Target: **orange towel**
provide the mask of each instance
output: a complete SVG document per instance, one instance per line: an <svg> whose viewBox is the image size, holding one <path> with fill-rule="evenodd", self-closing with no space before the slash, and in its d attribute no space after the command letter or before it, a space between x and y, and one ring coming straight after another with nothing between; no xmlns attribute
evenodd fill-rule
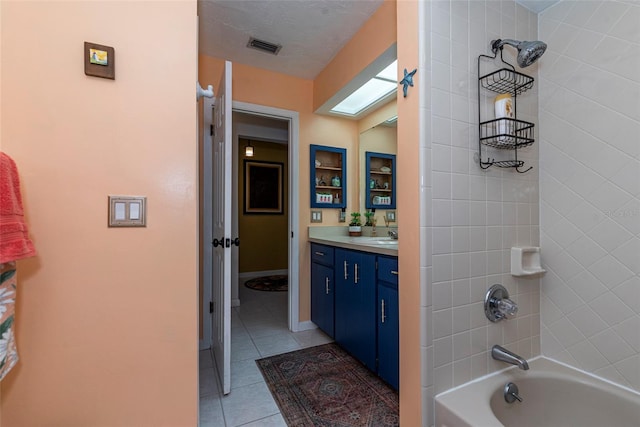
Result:
<svg viewBox="0 0 640 427"><path fill-rule="evenodd" d="M0 151L0 264L33 256L36 254L35 248L31 240L29 239L27 226L24 220L24 216L18 172L15 163L9 156Z"/></svg>

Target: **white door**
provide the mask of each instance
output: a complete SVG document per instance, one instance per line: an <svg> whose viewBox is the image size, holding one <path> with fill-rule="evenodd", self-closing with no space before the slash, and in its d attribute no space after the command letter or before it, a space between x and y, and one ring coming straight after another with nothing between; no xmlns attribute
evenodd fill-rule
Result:
<svg viewBox="0 0 640 427"><path fill-rule="evenodd" d="M214 147L213 172L213 232L212 293L214 304L214 310L212 318L212 343L219 377L225 394L230 393L231 307L231 256L232 186L232 88L231 83L232 67L231 62L226 61L224 70L216 96L214 111L214 132L213 143Z"/></svg>

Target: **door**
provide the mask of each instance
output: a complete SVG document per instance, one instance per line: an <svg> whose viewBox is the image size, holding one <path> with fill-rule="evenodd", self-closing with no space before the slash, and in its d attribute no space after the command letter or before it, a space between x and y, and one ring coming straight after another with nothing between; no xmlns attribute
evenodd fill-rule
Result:
<svg viewBox="0 0 640 427"><path fill-rule="evenodd" d="M376 350L376 304L375 271L375 255L343 249L336 249L335 254L334 274L335 288L335 319L334 330L336 342L342 346L351 354L371 370L375 370Z"/></svg>
<svg viewBox="0 0 640 427"><path fill-rule="evenodd" d="M213 203L213 231L212 294L214 303L212 321L212 345L214 352L218 374L225 394L230 393L231 308L231 237L232 205L231 201L232 193L232 130L231 121L232 115L231 62L225 61L224 71L216 95L216 100L214 108L214 116Z"/></svg>

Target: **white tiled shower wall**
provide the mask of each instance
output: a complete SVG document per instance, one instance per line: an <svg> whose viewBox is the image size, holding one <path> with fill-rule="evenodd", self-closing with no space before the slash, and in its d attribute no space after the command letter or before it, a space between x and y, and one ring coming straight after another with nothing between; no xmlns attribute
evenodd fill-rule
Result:
<svg viewBox="0 0 640 427"><path fill-rule="evenodd" d="M538 143L518 154L532 170L524 174L494 167L482 171L474 157L478 150L477 56L490 53L490 42L497 38L537 40L537 15L512 1L472 1L427 1L420 4L420 24L421 132L421 215L422 347L423 425L433 425L433 395L504 367L490 358L489 349L497 343L527 358L540 353L539 278L517 279L510 275L510 247L539 244ZM484 315L483 300L487 289L496 282L504 285L521 309L515 319L496 323L489 322ZM518 117L538 124L538 85L518 99ZM493 118L493 94L482 93L482 120ZM515 49L504 47L504 58L515 65ZM537 79L537 65L521 70ZM482 73L502 67L497 63L482 68ZM501 158L511 153L491 153Z"/></svg>
<svg viewBox="0 0 640 427"><path fill-rule="evenodd" d="M541 301L541 345L543 354L640 391L640 49L640 4L636 2L604 1L564 1L540 14L539 38L549 44L540 67L540 155L541 235L544 265L548 271L542 280Z"/></svg>

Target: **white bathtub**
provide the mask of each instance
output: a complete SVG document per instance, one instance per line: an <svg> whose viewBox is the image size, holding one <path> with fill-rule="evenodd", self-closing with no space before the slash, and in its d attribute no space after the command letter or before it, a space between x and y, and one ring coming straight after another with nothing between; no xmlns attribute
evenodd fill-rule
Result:
<svg viewBox="0 0 640 427"><path fill-rule="evenodd" d="M548 359L540 357L530 362L530 370L524 371L516 367L491 375L436 396L435 411L436 427L535 427L640 427L640 394L616 386ZM504 385L510 381L518 386L523 402L506 403L503 395Z"/></svg>

